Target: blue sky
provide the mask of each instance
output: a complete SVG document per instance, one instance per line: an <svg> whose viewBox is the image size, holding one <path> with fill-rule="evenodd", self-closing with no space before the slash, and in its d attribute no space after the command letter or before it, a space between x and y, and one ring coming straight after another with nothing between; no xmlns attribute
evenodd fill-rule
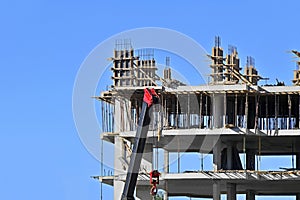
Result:
<svg viewBox="0 0 300 200"><path fill-rule="evenodd" d="M224 49L230 44L237 46L241 60L241 64L244 65L246 56L254 56L256 63L256 67L263 76L271 77L269 83L274 83L276 78L290 85L293 74L292 70L296 68L291 54L286 53L287 50L296 49L300 50L298 15L300 2L295 0L251 1L196 1L198 0L168 2L155 0L151 1L98 1L94 0L82 1L2 0L0 4L0 46L0 58L1 68L0 79L1 103L0 128L1 132L0 149L0 199L24 199L28 200L41 199L61 199L65 200L94 199L99 199L99 184L88 176L99 174L99 163L89 154L81 143L76 131L72 116L72 95L74 80L81 64L85 58L94 47L110 36L129 29L151 26L169 28L184 33L198 42L209 52L213 43L215 34L221 36ZM111 188L105 187L106 199L112 199Z"/></svg>

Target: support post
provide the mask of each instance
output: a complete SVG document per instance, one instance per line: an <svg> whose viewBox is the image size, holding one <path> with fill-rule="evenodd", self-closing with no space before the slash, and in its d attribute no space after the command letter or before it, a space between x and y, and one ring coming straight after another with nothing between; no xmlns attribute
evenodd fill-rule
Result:
<svg viewBox="0 0 300 200"><path fill-rule="evenodd" d="M206 95L205 100L205 108L206 122L206 128L210 128L209 125L209 121L208 117L209 119L208 110L208 95ZM299 108L300 106L300 99L299 101ZM300 98L300 93L299 95L299 100ZM300 107L299 109L299 114L300 112ZM300 116L299 119L300 121Z"/></svg>
<svg viewBox="0 0 300 200"><path fill-rule="evenodd" d="M178 148L177 157L177 173L180 173L180 152Z"/></svg>
<svg viewBox="0 0 300 200"><path fill-rule="evenodd" d="M296 154L296 169L299 170L300 170L300 154L298 151Z"/></svg>
<svg viewBox="0 0 300 200"><path fill-rule="evenodd" d="M170 97L171 101L172 108L173 118L173 122L172 126L175 127L176 127L176 101L175 103L176 98L173 98L173 96Z"/></svg>
<svg viewBox="0 0 300 200"><path fill-rule="evenodd" d="M215 104L214 105L215 101L214 103L215 98L215 94L213 92L212 97L212 99L210 96L210 113L209 120L210 118L209 123L210 123L209 126L210 129L214 128L215 120L214 112L214 108Z"/></svg>
<svg viewBox="0 0 300 200"><path fill-rule="evenodd" d="M188 97L187 104L187 126L186 126L189 130L190 128L190 95L188 92L187 99Z"/></svg>
<svg viewBox="0 0 300 200"><path fill-rule="evenodd" d="M246 93L245 108L245 123L246 133L248 133L248 93Z"/></svg>
<svg viewBox="0 0 300 200"><path fill-rule="evenodd" d="M292 103L290 94L288 94L288 114L287 127L288 131L290 129L291 115Z"/></svg>
<svg viewBox="0 0 300 200"><path fill-rule="evenodd" d="M177 93L176 98L176 126L177 130L179 127L178 123L178 119L179 105L179 98L178 100L179 97Z"/></svg>
<svg viewBox="0 0 300 200"><path fill-rule="evenodd" d="M246 169L249 170L255 170L255 152L256 151L247 149L246 152Z"/></svg>
<svg viewBox="0 0 300 200"><path fill-rule="evenodd" d="M266 108L266 123L267 135L269 135L269 121L268 106L268 97L266 94L266 100L265 98L266 102L266 106L265 104Z"/></svg>
<svg viewBox="0 0 300 200"><path fill-rule="evenodd" d="M119 137L120 136L115 136L114 139L114 158L118 158L114 160L114 167L115 171L114 175L118 176L122 174L126 174L127 172L128 166L124 165L123 159L123 153L124 147L123 138ZM114 130L117 132L121 132L121 126L119 126L121 123L121 115L122 117L121 108L122 101L119 99L115 99L114 104L115 102L115 108L114 119L116 123L114 125ZM120 180L114 179L114 199L121 199L122 194L122 190L124 186L124 182Z"/></svg>
<svg viewBox="0 0 300 200"><path fill-rule="evenodd" d="M233 166L232 165L232 159L233 161L232 154L233 154L232 151L232 145L230 144L228 145L227 146L227 157L226 155L227 159L227 170L231 170Z"/></svg>
<svg viewBox="0 0 300 200"><path fill-rule="evenodd" d="M278 133L278 101L276 93L275 95L275 135L279 134Z"/></svg>
<svg viewBox="0 0 300 200"><path fill-rule="evenodd" d="M162 199L166 200L170 199L168 198L168 194L167 189L164 193L164 198Z"/></svg>
<svg viewBox="0 0 300 200"><path fill-rule="evenodd" d="M202 93L200 94L199 105L199 127L201 130L202 126Z"/></svg>
<svg viewBox="0 0 300 200"><path fill-rule="evenodd" d="M218 140L213 148L213 167L214 171L220 170L221 166L221 142L222 141Z"/></svg>
<svg viewBox="0 0 300 200"><path fill-rule="evenodd" d="M300 130L300 92L298 95L298 127Z"/></svg>
<svg viewBox="0 0 300 200"><path fill-rule="evenodd" d="M247 190L246 195L246 200L255 200L255 192L251 190Z"/></svg>
<svg viewBox="0 0 300 200"><path fill-rule="evenodd" d="M115 158L122 158L123 156L123 140L121 137L117 136L115 136L114 155ZM124 182L120 180L114 179L114 199L121 199L122 194L122 190L125 184L124 183ZM124 165L121 161L120 159L114 159L114 163L115 173L116 176L123 174L124 174L128 173L126 171L127 167L126 165L126 169L124 169ZM116 114L119 115L120 113Z"/></svg>
<svg viewBox="0 0 300 200"><path fill-rule="evenodd" d="M225 107L227 106L223 105L227 103L226 102L224 99L225 98L224 95L218 94L213 94L212 104L213 106L213 128L223 128L225 124L224 125L225 121L224 119L225 113Z"/></svg>
<svg viewBox="0 0 300 200"><path fill-rule="evenodd" d="M167 96L164 96L164 103L165 101L164 106L165 110L164 108L165 116L165 120L167 121L162 124L163 125L164 124L166 124L164 125L169 127L169 117L168 108L167 101L168 103L167 98Z"/></svg>
<svg viewBox="0 0 300 200"><path fill-rule="evenodd" d="M227 118L226 120L227 116L227 96L225 92L224 94L224 98L223 96L224 100L224 107L223 122L223 127L225 127L227 123Z"/></svg>
<svg viewBox="0 0 300 200"><path fill-rule="evenodd" d="M296 195L296 200L300 200L300 193L299 193L297 194Z"/></svg>
<svg viewBox="0 0 300 200"><path fill-rule="evenodd" d="M164 198L162 199L167 200L169 199L168 196L168 184L166 180L165 181L165 186L164 191L165 189L164 194Z"/></svg>
<svg viewBox="0 0 300 200"><path fill-rule="evenodd" d="M166 114L165 110L166 112L165 105L164 96L162 93L160 99L161 97L161 118L162 116L161 121L162 122L161 125L163 127L168 125L165 123L166 116Z"/></svg>
<svg viewBox="0 0 300 200"><path fill-rule="evenodd" d="M236 200L236 184L232 183L227 183L227 200Z"/></svg>
<svg viewBox="0 0 300 200"><path fill-rule="evenodd" d="M166 150L164 150L164 171L165 173L169 173L169 152Z"/></svg>
<svg viewBox="0 0 300 200"><path fill-rule="evenodd" d="M238 105L238 103L237 99L238 101L237 94L235 94L235 106L234 119L234 123L235 127L238 127L237 119L238 111L238 107L237 109Z"/></svg>
<svg viewBox="0 0 300 200"><path fill-rule="evenodd" d="M136 187L136 198L134 199L138 200L142 200L151 198L150 192L148 191L150 191L148 186L144 186L138 185Z"/></svg>
<svg viewBox="0 0 300 200"><path fill-rule="evenodd" d="M220 184L218 182L214 182L216 183L213 183L213 200L220 200Z"/></svg>
<svg viewBox="0 0 300 200"><path fill-rule="evenodd" d="M136 116L135 120L134 129L136 131L139 118L140 112L139 102L136 98Z"/></svg>
<svg viewBox="0 0 300 200"><path fill-rule="evenodd" d="M259 97L257 94L255 97L255 107L256 105L255 112L255 123L254 130L255 128L255 133L257 133L258 127L258 122L259 108Z"/></svg>
<svg viewBox="0 0 300 200"><path fill-rule="evenodd" d="M124 130L124 101L122 100L120 100L120 131L123 132Z"/></svg>

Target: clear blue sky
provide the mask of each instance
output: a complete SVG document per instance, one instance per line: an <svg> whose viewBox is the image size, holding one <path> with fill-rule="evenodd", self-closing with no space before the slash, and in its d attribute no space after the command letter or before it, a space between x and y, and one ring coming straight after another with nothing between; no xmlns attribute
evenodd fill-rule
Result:
<svg viewBox="0 0 300 200"><path fill-rule="evenodd" d="M177 0L168 2L155 0L151 1L100 1L92 0L86 1L2 0L0 4L0 58L1 67L0 80L1 102L0 129L1 133L0 146L0 199L7 199L16 200L23 199L30 200L41 199L46 200L61 199L66 200L99 199L99 184L88 176L99 174L99 163L85 149L81 143L76 131L72 116L72 95L73 85L77 71L84 59L95 46L112 35L128 29L151 26L169 28L179 31L193 38L209 52L216 34L221 36L224 49L227 49L227 44L236 45L244 66L246 56L250 55L255 58L257 67L260 73L271 78L270 83L274 82L276 78L289 84L293 76L292 71L295 67L291 54L286 53L287 50L296 49L300 50L298 17L300 2L275 0L265 1L254 0L250 1L200 1L196 0L184 1ZM106 199L112 199L111 188L105 187Z"/></svg>

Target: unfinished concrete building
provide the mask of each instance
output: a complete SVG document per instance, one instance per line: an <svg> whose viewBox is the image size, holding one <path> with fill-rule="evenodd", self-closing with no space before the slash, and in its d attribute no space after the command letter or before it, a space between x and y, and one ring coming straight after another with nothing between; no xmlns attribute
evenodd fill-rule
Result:
<svg viewBox="0 0 300 200"><path fill-rule="evenodd" d="M160 104L154 107L152 119L148 134L147 143L140 170L136 192L137 199L151 199L148 172L158 167L152 163L157 162L156 148L162 149L164 153L160 187L164 191L164 200L170 197L179 196L211 198L215 200L220 200L220 194L226 194L228 200L235 200L237 194L246 194L246 200L254 200L256 195L295 195L297 200L300 200L300 94L299 77L295 77L294 86L257 86L258 82L261 78L254 66L253 58L248 58L244 74L240 73L240 64L237 49L232 46L225 59L220 43L220 38L217 36L211 57L212 78L210 83L206 85L187 86L179 84L175 87L167 87L164 80L161 85L156 84L157 77L154 59L143 61L134 56L134 49L115 51L112 70L113 74L114 86L112 90L102 92L98 99L102 101L102 119L103 127L102 139L114 144L114 175L99 176L99 180L114 187L114 199L121 199L121 194L124 183L138 119L142 103L143 89L150 86L158 92L161 100ZM212 155L212 170L206 171L199 165L199 169L191 171L180 171L180 156L177 161L178 171L170 172L170 154L183 152L203 153ZM279 171L261 171L257 157L265 155L294 155L296 159L295 165L290 168ZM164 73L164 79L172 80L169 66ZM240 154L245 154L245 161L240 158Z"/></svg>

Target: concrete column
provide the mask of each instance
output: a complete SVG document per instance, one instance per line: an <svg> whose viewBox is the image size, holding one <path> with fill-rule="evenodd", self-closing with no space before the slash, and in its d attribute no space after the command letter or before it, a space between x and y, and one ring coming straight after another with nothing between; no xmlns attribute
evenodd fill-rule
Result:
<svg viewBox="0 0 300 200"><path fill-rule="evenodd" d="M296 169L299 170L300 170L300 153L296 153Z"/></svg>
<svg viewBox="0 0 300 200"><path fill-rule="evenodd" d="M114 175L117 176L122 174L126 174L128 166L127 167L126 162L123 158L123 149L124 151L123 144L124 146L123 140L121 137L115 136L114 155ZM120 180L114 179L114 199L121 199L121 197L124 185L124 182Z"/></svg>
<svg viewBox="0 0 300 200"><path fill-rule="evenodd" d="M234 167L233 166L232 159L233 161L232 154L233 154L232 151L232 145L230 144L228 145L227 146L227 169L230 170Z"/></svg>
<svg viewBox="0 0 300 200"><path fill-rule="evenodd" d="M300 200L300 193L299 193L297 194L296 195L296 200Z"/></svg>
<svg viewBox="0 0 300 200"><path fill-rule="evenodd" d="M190 94L188 94L187 99L188 97L187 102L187 120L186 123L187 121L187 126L184 127L188 127L186 128L190 129Z"/></svg>
<svg viewBox="0 0 300 200"><path fill-rule="evenodd" d="M216 171L220 169L221 167L221 142L222 141L218 140L213 148L213 167L214 171Z"/></svg>
<svg viewBox="0 0 300 200"><path fill-rule="evenodd" d="M298 106L299 104L298 113L298 127L300 130L300 92L298 95Z"/></svg>
<svg viewBox="0 0 300 200"><path fill-rule="evenodd" d="M151 198L150 190L149 186L141 186L137 185L136 188L136 200L152 199Z"/></svg>
<svg viewBox="0 0 300 200"><path fill-rule="evenodd" d="M278 107L279 103L279 100L276 94L275 95L275 135L279 134L278 133L278 115L279 107L278 109L279 105Z"/></svg>
<svg viewBox="0 0 300 200"><path fill-rule="evenodd" d="M218 183L214 183L213 186L213 200L220 200L220 184Z"/></svg>
<svg viewBox="0 0 300 200"><path fill-rule="evenodd" d="M227 183L227 200L236 200L236 184L231 183Z"/></svg>
<svg viewBox="0 0 300 200"><path fill-rule="evenodd" d="M238 114L238 107L237 109L238 103L238 98L236 93L235 96L235 100L234 115L234 124L237 128L238 126L237 116Z"/></svg>
<svg viewBox="0 0 300 200"><path fill-rule="evenodd" d="M245 119L245 125L246 131L248 134L248 110L249 112L248 107L248 93L246 93L245 106L245 117L244 121Z"/></svg>
<svg viewBox="0 0 300 200"><path fill-rule="evenodd" d="M288 114L287 125L287 129L288 129L292 128L290 127L291 115L292 103L290 94L288 94L288 110L289 110Z"/></svg>
<svg viewBox="0 0 300 200"><path fill-rule="evenodd" d="M118 136L115 136L114 141L115 139L114 150L114 174L117 178L119 175L126 174L127 172L128 167L127 162L124 158L125 153L124 142L122 138ZM121 132L121 124L123 119L121 119L122 114L121 111L121 101L117 99L115 99L114 123L114 128L115 132ZM121 197L124 185L124 182L120 180L114 179L114 199L121 199Z"/></svg>
<svg viewBox="0 0 300 200"><path fill-rule="evenodd" d="M246 200L255 200L255 192L251 190L248 190L246 194Z"/></svg>
<svg viewBox="0 0 300 200"><path fill-rule="evenodd" d="M246 169L249 170L255 170L255 151L253 150L248 150L250 149L246 150Z"/></svg>
<svg viewBox="0 0 300 200"><path fill-rule="evenodd" d="M153 145L151 144L146 144L144 148L144 150L141 162L140 169L145 169L147 171L151 171L153 167L152 168L153 158Z"/></svg>
<svg viewBox="0 0 300 200"><path fill-rule="evenodd" d="M178 124L180 123L178 123L179 117L179 97L177 93L176 95L176 109L175 122L177 130L179 126Z"/></svg>
<svg viewBox="0 0 300 200"><path fill-rule="evenodd" d="M201 92L199 100L199 127L201 130L202 126L202 96L203 96Z"/></svg>
<svg viewBox="0 0 300 200"><path fill-rule="evenodd" d="M267 135L269 135L269 118L268 103L268 96L266 96L266 105L265 103L266 111L266 125Z"/></svg>
<svg viewBox="0 0 300 200"><path fill-rule="evenodd" d="M165 179L165 183L164 187L165 185L164 192L164 198L162 199L167 200L169 199L168 196L168 184L166 180Z"/></svg>
<svg viewBox="0 0 300 200"><path fill-rule="evenodd" d="M212 105L213 107L213 127L216 128L222 128L224 124L223 124L224 106L224 95L220 94L214 94L213 97Z"/></svg>
<svg viewBox="0 0 300 200"><path fill-rule="evenodd" d="M131 101L127 99L124 99L124 131L129 131L131 130L130 126L131 128L131 109L128 108L131 108Z"/></svg>
<svg viewBox="0 0 300 200"><path fill-rule="evenodd" d="M164 171L165 173L169 173L169 152L166 150L164 150Z"/></svg>
<svg viewBox="0 0 300 200"><path fill-rule="evenodd" d="M168 194L165 190L164 195L164 200L168 200Z"/></svg>
<svg viewBox="0 0 300 200"><path fill-rule="evenodd" d="M227 123L227 118L226 120L227 116L227 97L225 92L223 99L223 127L225 127Z"/></svg>
<svg viewBox="0 0 300 200"><path fill-rule="evenodd" d="M121 130L121 105L120 100L115 99L115 103L114 101L115 105L114 118L114 131L116 132L120 132Z"/></svg>

